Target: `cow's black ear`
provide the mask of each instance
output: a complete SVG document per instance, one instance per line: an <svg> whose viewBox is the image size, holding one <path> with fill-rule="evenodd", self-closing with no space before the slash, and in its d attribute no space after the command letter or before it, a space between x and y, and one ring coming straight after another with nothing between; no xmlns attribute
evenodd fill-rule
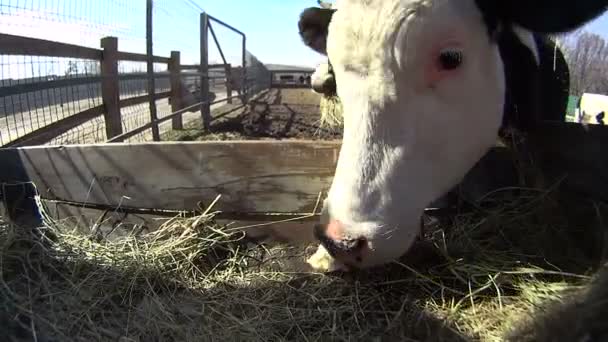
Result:
<svg viewBox="0 0 608 342"><path fill-rule="evenodd" d="M476 0L479 7L486 17L494 18L504 22L517 24L531 31L548 34L555 33L562 33L572 31L580 27L604 13L608 7L608 0Z"/></svg>
<svg viewBox="0 0 608 342"><path fill-rule="evenodd" d="M326 56L326 45L329 25L332 17L335 10L322 8L311 7L306 9L301 13L299 22L298 24L300 36L305 44L312 49Z"/></svg>

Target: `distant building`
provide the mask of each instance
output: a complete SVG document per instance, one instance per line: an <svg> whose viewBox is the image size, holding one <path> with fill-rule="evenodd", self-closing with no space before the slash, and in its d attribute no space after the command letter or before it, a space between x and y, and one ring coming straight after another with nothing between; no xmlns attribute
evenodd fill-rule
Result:
<svg viewBox="0 0 608 342"><path fill-rule="evenodd" d="M311 77L315 70L312 68L295 66L281 65L269 64L265 66L270 70L272 80L271 81L273 86L296 86L309 87L311 84Z"/></svg>

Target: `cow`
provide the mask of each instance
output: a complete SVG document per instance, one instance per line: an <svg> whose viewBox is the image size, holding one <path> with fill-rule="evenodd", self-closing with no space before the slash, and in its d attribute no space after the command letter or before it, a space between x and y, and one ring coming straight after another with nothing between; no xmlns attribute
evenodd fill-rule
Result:
<svg viewBox="0 0 608 342"><path fill-rule="evenodd" d="M575 114L575 121L585 124L594 124L605 125L605 111L608 110L608 96L599 94L588 93L584 93L579 99Z"/></svg>
<svg viewBox="0 0 608 342"><path fill-rule="evenodd" d="M318 251L332 257L334 268L363 269L386 264L406 254L421 231L421 218L426 207L458 184L472 167L494 146L502 128L512 126L526 131L541 121L564 121L568 97L568 69L562 54L549 36L575 30L606 11L608 0L536 0L339 0L330 8L307 8L301 13L298 26L301 39L306 46L327 57L331 77L313 77L314 89L324 94L335 93L341 99L343 110L343 139L333 179L324 204L321 222L313 228L320 243Z"/></svg>

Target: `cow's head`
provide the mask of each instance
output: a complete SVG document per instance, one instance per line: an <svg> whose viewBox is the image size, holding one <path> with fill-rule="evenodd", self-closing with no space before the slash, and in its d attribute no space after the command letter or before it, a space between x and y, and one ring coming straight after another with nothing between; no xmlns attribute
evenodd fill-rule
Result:
<svg viewBox="0 0 608 342"><path fill-rule="evenodd" d="M328 56L336 79L328 77L328 89L335 85L343 106L344 124L343 142L334 178L326 202L326 218L316 230L316 235L332 255L344 264L360 268L386 263L404 254L420 232L421 215L426 206L455 186L496 141L503 114L505 99L505 78L504 65L496 42L503 29L519 31L523 43L534 44L529 32L554 33L572 30L601 14L607 6L608 0L552 1L548 0L338 0L333 9L309 8L302 13L299 25L302 41L312 49ZM323 83L314 85L324 93Z"/></svg>

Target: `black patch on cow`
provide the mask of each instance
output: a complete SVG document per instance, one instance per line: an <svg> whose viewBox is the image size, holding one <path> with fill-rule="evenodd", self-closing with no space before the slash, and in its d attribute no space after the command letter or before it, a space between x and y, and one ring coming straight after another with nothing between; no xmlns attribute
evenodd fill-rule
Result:
<svg viewBox="0 0 608 342"><path fill-rule="evenodd" d="M306 45L312 49L322 54L326 55L326 45L328 33L328 28L333 14L337 10L312 7L306 9L300 14L300 18L298 23L299 33L301 38Z"/></svg>
<svg viewBox="0 0 608 342"><path fill-rule="evenodd" d="M578 28L587 22L593 20L606 11L608 4L608 0L580 0L576 1L568 0L476 0L476 4L483 14L487 24L493 20L509 26L513 23L517 24L529 30L539 33L557 33L570 31Z"/></svg>
<svg viewBox="0 0 608 342"><path fill-rule="evenodd" d="M492 10L484 10L484 5L481 0L476 0L477 7L479 8L482 14L483 19L486 26L489 37L494 41L496 41L501 21L496 12Z"/></svg>
<svg viewBox="0 0 608 342"><path fill-rule="evenodd" d="M539 63L537 64L533 51L521 41L509 26L501 28L498 17L494 16L484 13L484 19L490 38L498 44L501 57L504 67L506 86L505 103L501 130L515 128L520 131L529 131L543 121L564 121L566 112L569 92L569 69L562 52L551 39L541 34L534 34L534 40L539 56Z"/></svg>
<svg viewBox="0 0 608 342"><path fill-rule="evenodd" d="M543 35L535 34L535 41L539 56L540 64L536 63L533 53L527 46L522 43L512 30L504 30L500 35L498 43L505 70L506 85L505 104L503 120L503 127L513 127L523 131L529 131L544 121L565 121L569 92L569 71L567 63L561 51L552 40Z"/></svg>
<svg viewBox="0 0 608 342"><path fill-rule="evenodd" d="M564 122L567 109L570 85L569 70L568 64L562 52L552 39L544 35L536 34L535 39L540 58L540 67L539 74L541 87L540 88L540 98L542 102L541 113L540 119L544 121L555 121Z"/></svg>
<svg viewBox="0 0 608 342"><path fill-rule="evenodd" d="M599 124L604 125L605 113L604 111L600 112L596 117L596 119Z"/></svg>
<svg viewBox="0 0 608 342"><path fill-rule="evenodd" d="M581 0L577 1L559 0L475 0L476 4L481 12L490 38L498 43L505 68L507 83L507 90L503 126L512 126L525 131L535 126L541 121L564 121L566 112L569 92L569 68L561 51L545 34L571 31L596 18L607 10L608 0ZM535 40L541 63L536 65L531 51L521 43L510 28L515 24L535 33Z"/></svg>
<svg viewBox="0 0 608 342"><path fill-rule="evenodd" d="M506 85L505 102L503 117L503 128L515 127L519 130L528 131L539 117L539 107L540 103L539 92L539 68L536 63L533 53L511 30L503 30L498 38L498 43L500 52L504 67Z"/></svg>

